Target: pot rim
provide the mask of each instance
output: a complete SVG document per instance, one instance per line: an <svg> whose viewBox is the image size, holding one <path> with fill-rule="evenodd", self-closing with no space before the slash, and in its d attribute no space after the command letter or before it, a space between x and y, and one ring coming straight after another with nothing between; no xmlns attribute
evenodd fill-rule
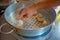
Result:
<svg viewBox="0 0 60 40"><path fill-rule="evenodd" d="M7 20L6 15L7 9L8 9L12 6L18 4L16 3L14 4L12 4L9 6L8 7L5 11L4 16L7 22L11 25L17 28L17 27L12 24ZM53 20L54 21L49 24L43 27L35 29L31 29L33 30L37 30L45 28L52 24L55 20L56 18L56 12L55 15L55 19ZM21 29L24 30L29 30L27 29ZM56 11L52 8L54 12Z"/></svg>

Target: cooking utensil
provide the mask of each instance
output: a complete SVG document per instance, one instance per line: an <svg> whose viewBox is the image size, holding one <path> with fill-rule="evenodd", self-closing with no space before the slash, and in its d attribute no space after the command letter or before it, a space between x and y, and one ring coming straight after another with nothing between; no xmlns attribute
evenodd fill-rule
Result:
<svg viewBox="0 0 60 40"><path fill-rule="evenodd" d="M0 6L7 6L11 4L16 3L16 0L1 0L0 2Z"/></svg>
<svg viewBox="0 0 60 40"><path fill-rule="evenodd" d="M13 4L9 6L6 10L4 15L7 22L12 25L16 28L17 28L17 34L19 34L25 36L30 36L28 37L41 35L44 33L49 30L56 17L56 14L54 9L53 8L43 9L42 9L38 11L47 17L51 20L51 23L48 25L44 27L37 29L33 30L29 30L21 29L18 27L17 27L16 23L17 25L17 21L13 15L14 14L14 10L17 4ZM27 5L21 4L20 8L18 9L20 10ZM23 7L23 5L24 5L24 6ZM49 15L49 16L48 17L48 15Z"/></svg>

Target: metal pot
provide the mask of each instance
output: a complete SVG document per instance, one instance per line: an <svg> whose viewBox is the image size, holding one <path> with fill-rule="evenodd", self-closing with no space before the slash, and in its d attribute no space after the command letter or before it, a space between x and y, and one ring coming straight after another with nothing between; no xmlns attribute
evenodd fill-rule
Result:
<svg viewBox="0 0 60 40"><path fill-rule="evenodd" d="M7 6L11 4L16 3L16 0L1 0L0 2L0 6Z"/></svg>
<svg viewBox="0 0 60 40"><path fill-rule="evenodd" d="M46 15L46 17L48 17L51 20L51 23L49 25L46 26L38 29L35 29L35 30L25 30L25 29L21 29L17 27L17 25L16 25L17 23L16 23L16 19L14 19L14 17L10 15L13 15L14 13L13 13L16 6L17 6L17 3L15 4L10 5L5 11L5 13L4 13L5 18L8 23L15 27L17 30L16 33L23 36L28 36L28 37L38 36L38 35L41 35L43 34L49 30L50 30L51 27L53 22L53 23L56 17L56 13L55 13L55 10L53 8L48 8L48 9L42 9L38 11L44 15ZM20 6L20 10L26 6L23 4ZM24 5L24 6L23 5ZM11 16L11 17L10 16Z"/></svg>

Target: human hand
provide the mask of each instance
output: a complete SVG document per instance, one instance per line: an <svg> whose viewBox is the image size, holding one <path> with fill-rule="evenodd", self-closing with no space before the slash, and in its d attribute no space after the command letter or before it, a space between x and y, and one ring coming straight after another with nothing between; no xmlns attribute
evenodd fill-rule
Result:
<svg viewBox="0 0 60 40"><path fill-rule="evenodd" d="M18 18L19 19L23 18L24 17L29 17L33 15L36 10L34 9L36 8L32 8L28 7L27 8L23 8L20 12Z"/></svg>

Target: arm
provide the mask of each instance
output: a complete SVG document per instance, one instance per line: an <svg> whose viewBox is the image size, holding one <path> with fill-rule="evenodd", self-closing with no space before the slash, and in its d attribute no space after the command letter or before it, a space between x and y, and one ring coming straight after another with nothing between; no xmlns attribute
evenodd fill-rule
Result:
<svg viewBox="0 0 60 40"><path fill-rule="evenodd" d="M40 2L38 2L28 7L37 9L40 8L47 8L56 6L60 5L60 0L44 0Z"/></svg>
<svg viewBox="0 0 60 40"><path fill-rule="evenodd" d="M30 5L25 8L21 11L19 15L19 20L21 18L26 14L28 14L28 16L32 16L37 9L42 8L47 8L55 6L60 5L60 0L43 0L43 1L35 3L32 5Z"/></svg>

